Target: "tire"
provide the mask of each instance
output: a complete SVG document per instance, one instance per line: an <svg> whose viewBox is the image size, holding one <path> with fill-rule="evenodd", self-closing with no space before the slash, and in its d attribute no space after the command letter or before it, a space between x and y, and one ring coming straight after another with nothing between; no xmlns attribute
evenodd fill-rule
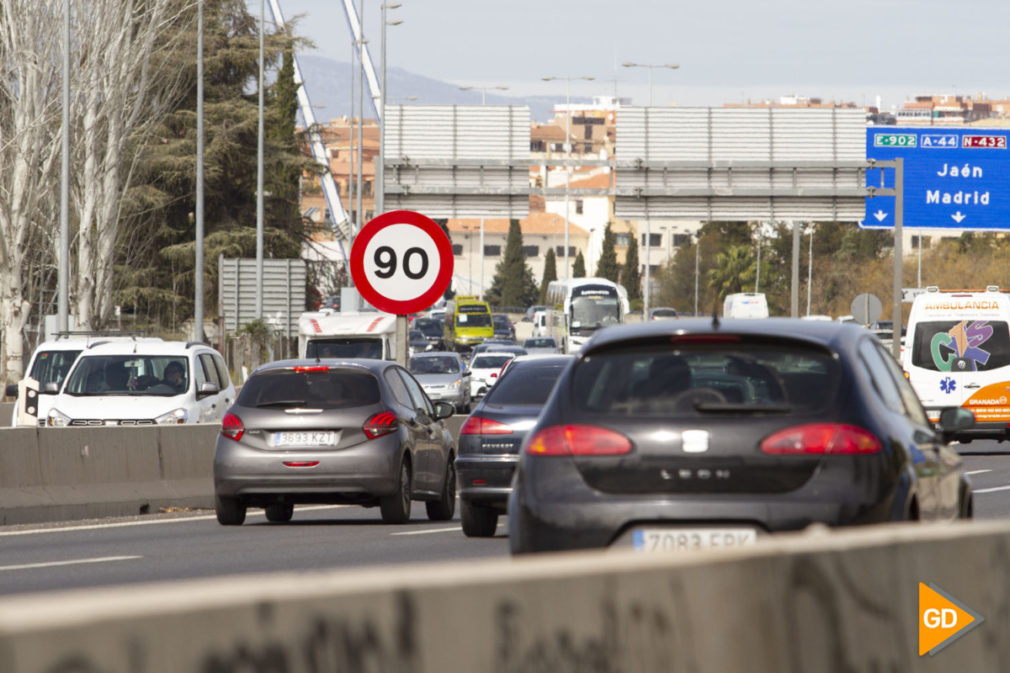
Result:
<svg viewBox="0 0 1010 673"><path fill-rule="evenodd" d="M266 517L268 521L278 523L288 522L292 519L293 513L293 504L287 503L282 503L266 506L265 511Z"/></svg>
<svg viewBox="0 0 1010 673"><path fill-rule="evenodd" d="M223 496L215 494L215 509L218 522L222 525L231 526L237 526L243 524L246 517L247 508L240 498Z"/></svg>
<svg viewBox="0 0 1010 673"><path fill-rule="evenodd" d="M461 505L461 515L463 532L468 537L490 537L494 536L497 528L498 512L489 507L482 506L463 501Z"/></svg>
<svg viewBox="0 0 1010 673"><path fill-rule="evenodd" d="M405 455L400 464L399 473L399 486L397 492L388 496L380 498L380 509L383 522L389 524L402 524L410 519L412 482L410 461Z"/></svg>
<svg viewBox="0 0 1010 673"><path fill-rule="evenodd" d="M962 486L958 518L968 520L973 519L973 496L971 488L968 486Z"/></svg>
<svg viewBox="0 0 1010 673"><path fill-rule="evenodd" d="M428 519L434 521L447 521L452 519L455 513L456 495L456 473L454 463L454 457L449 455L440 501L429 501L425 503Z"/></svg>

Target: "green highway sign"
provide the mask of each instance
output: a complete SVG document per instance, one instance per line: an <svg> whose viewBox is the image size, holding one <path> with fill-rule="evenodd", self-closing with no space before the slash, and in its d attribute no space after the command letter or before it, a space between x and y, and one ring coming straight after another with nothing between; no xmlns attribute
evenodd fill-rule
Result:
<svg viewBox="0 0 1010 673"><path fill-rule="evenodd" d="M897 147L916 148L917 135L913 133L907 134L883 133L878 133L874 135L874 147Z"/></svg>

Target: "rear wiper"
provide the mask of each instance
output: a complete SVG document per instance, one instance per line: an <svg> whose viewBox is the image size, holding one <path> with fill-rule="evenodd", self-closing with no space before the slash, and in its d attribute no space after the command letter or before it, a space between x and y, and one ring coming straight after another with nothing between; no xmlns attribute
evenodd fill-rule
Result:
<svg viewBox="0 0 1010 673"><path fill-rule="evenodd" d="M306 402L305 400L279 400L277 401L267 402L258 404L256 408L267 407L281 407L292 406L297 407L304 406Z"/></svg>
<svg viewBox="0 0 1010 673"><path fill-rule="evenodd" d="M787 413L793 410L792 406L785 404L755 404L724 402L699 402L694 404L694 409L699 412L710 413Z"/></svg>

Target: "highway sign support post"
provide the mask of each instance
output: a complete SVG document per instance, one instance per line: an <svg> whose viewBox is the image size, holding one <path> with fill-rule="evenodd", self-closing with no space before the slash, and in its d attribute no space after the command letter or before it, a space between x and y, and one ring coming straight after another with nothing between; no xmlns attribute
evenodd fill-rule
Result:
<svg viewBox="0 0 1010 673"><path fill-rule="evenodd" d="M881 187L867 186L867 212L871 210L870 201L876 197L894 197L894 273L892 289L892 315L894 334L892 341L892 354L896 360L900 361L902 319L902 230L904 215L904 161L901 157L888 161L869 160L869 169L877 168L881 169ZM894 169L894 188L884 188L884 168Z"/></svg>
<svg viewBox="0 0 1010 673"><path fill-rule="evenodd" d="M381 214L367 223L355 238L350 255L351 275L362 298L379 310L397 315L396 328L396 362L407 367L407 316L430 307L443 295L451 280L454 262L451 243L445 232L430 218L414 211L398 210Z"/></svg>

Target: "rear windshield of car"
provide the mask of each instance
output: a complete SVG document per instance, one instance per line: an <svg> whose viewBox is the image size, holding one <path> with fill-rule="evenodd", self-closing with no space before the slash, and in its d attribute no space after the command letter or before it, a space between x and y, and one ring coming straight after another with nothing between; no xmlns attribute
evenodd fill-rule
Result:
<svg viewBox="0 0 1010 673"><path fill-rule="evenodd" d="M523 348L539 348L556 347L556 343L554 339L550 338L533 338L531 339L527 339L523 344Z"/></svg>
<svg viewBox="0 0 1010 673"><path fill-rule="evenodd" d="M332 369L323 371L298 372L290 370L275 370L254 374L242 387L236 403L246 407L275 407L279 408L298 407L330 409L350 408L375 404L381 399L377 381L371 373L359 371Z"/></svg>
<svg viewBox="0 0 1010 673"><path fill-rule="evenodd" d="M542 363L528 362L511 365L508 371L486 396L485 404L500 406L515 405L541 405L546 402L558 378L568 363L546 365Z"/></svg>
<svg viewBox="0 0 1010 673"><path fill-rule="evenodd" d="M460 362L456 357L448 356L431 356L433 357L413 358L410 361L409 368L412 373L417 374L447 374L460 373Z"/></svg>
<svg viewBox="0 0 1010 673"><path fill-rule="evenodd" d="M808 411L825 407L838 387L838 366L827 352L793 347L786 348L738 343L716 349L692 350L649 349L605 353L588 357L577 366L573 382L574 402L583 410L595 413L650 416L693 415L717 410L721 413L738 409L741 413L758 412L762 409L783 412L790 410Z"/></svg>
<svg viewBox="0 0 1010 673"><path fill-rule="evenodd" d="M426 336L431 337L438 337L442 336L443 330L441 323L437 321L429 319L416 319L414 322L414 326Z"/></svg>
<svg viewBox="0 0 1010 673"><path fill-rule="evenodd" d="M41 387L48 383L62 383L81 350L55 350L53 351L43 351L38 353L30 371L29 376L37 381Z"/></svg>
<svg viewBox="0 0 1010 673"><path fill-rule="evenodd" d="M351 337L347 338L333 337L334 338L316 339L307 342L305 358L352 358L383 359L383 345L381 339L376 337L364 338Z"/></svg>
<svg viewBox="0 0 1010 673"><path fill-rule="evenodd" d="M481 355L473 359L472 368L479 369L484 369L499 368L515 356L511 354L496 354L494 355Z"/></svg>
<svg viewBox="0 0 1010 673"><path fill-rule="evenodd" d="M911 361L914 366L933 371L986 371L1010 365L1010 328L1005 321L968 321L943 321L921 322L916 325L911 346Z"/></svg>

